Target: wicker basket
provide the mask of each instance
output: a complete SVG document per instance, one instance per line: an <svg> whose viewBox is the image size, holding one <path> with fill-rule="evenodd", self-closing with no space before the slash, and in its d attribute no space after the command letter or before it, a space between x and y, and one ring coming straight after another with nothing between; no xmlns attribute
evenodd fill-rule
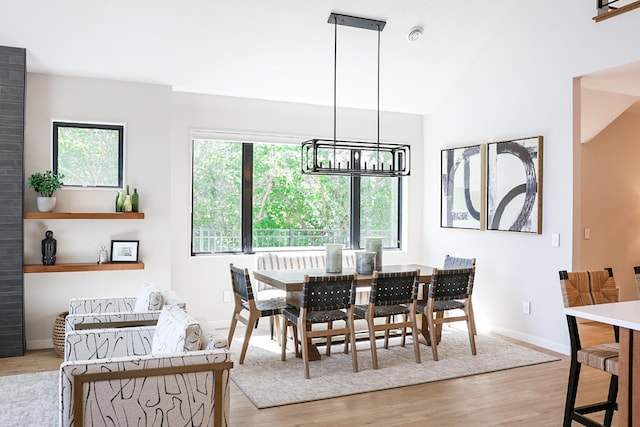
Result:
<svg viewBox="0 0 640 427"><path fill-rule="evenodd" d="M58 357L64 357L65 337L65 319L68 314L68 310L57 315L54 322L53 329L53 343L55 352Z"/></svg>

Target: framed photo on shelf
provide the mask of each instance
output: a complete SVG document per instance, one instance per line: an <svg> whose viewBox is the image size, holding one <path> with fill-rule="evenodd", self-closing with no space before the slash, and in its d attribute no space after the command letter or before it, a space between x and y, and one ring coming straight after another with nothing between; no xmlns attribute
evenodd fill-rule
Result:
<svg viewBox="0 0 640 427"><path fill-rule="evenodd" d="M487 229L540 234L542 233L542 147L543 139L541 135L532 137L489 143L487 145Z"/></svg>
<svg viewBox="0 0 640 427"><path fill-rule="evenodd" d="M138 263L138 256L139 240L111 240L111 263Z"/></svg>
<svg viewBox="0 0 640 427"><path fill-rule="evenodd" d="M484 152L482 144L470 146L441 150L441 228L460 228L481 230L484 226L483 167L484 161Z"/></svg>

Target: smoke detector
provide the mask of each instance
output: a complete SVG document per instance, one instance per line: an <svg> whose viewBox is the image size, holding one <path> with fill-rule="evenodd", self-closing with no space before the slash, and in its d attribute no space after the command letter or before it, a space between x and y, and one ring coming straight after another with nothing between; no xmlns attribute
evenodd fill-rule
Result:
<svg viewBox="0 0 640 427"><path fill-rule="evenodd" d="M422 35L423 31L422 27L415 27L410 30L410 31L407 36L409 41L415 41L419 39Z"/></svg>

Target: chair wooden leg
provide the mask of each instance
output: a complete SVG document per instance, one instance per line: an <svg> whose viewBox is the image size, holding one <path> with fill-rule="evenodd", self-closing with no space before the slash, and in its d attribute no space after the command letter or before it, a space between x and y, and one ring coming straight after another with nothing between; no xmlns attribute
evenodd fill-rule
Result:
<svg viewBox="0 0 640 427"><path fill-rule="evenodd" d="M299 334L301 335L302 343L302 354L304 369L305 378L310 380L309 365L309 348L308 350L309 343L307 343L306 325L299 324Z"/></svg>
<svg viewBox="0 0 640 427"><path fill-rule="evenodd" d="M427 316L428 326L432 350L433 360L436 361L438 360L437 347L438 342L437 337L436 324L435 326L433 316L430 312Z"/></svg>
<svg viewBox="0 0 640 427"><path fill-rule="evenodd" d="M471 327L474 335L477 335L477 331L475 321L474 314L473 316L472 301L470 296L467 303L468 312L471 319Z"/></svg>
<svg viewBox="0 0 640 427"><path fill-rule="evenodd" d="M405 347L406 341L406 327L404 327L402 328L401 337L401 346L404 347ZM406 324L408 314L404 314L403 316L403 320Z"/></svg>
<svg viewBox="0 0 640 427"><path fill-rule="evenodd" d="M437 343L439 344L441 340L442 336L442 331L443 325L442 323L438 323L436 324L437 338ZM444 317L444 313L443 311L439 311L437 312L436 313L436 319L443 319Z"/></svg>
<svg viewBox="0 0 640 427"><path fill-rule="evenodd" d="M421 363L421 359L417 329L415 314L415 310L414 309L414 313L409 314L409 316L412 322L413 326L411 327L413 340L414 342L414 350L416 361L416 363ZM405 330L406 332L406 327Z"/></svg>
<svg viewBox="0 0 640 427"><path fill-rule="evenodd" d="M367 320L369 331L369 335L370 343L372 358L373 369L378 369L378 363L376 346L376 342L374 324L374 320L372 317L371 319L367 318Z"/></svg>
<svg viewBox="0 0 640 427"><path fill-rule="evenodd" d="M349 325L350 332L349 334L349 338L351 342L352 352L352 363L354 372L358 372L358 366L356 346L355 335L354 322L354 318L353 313L349 312L349 318L347 321ZM347 349L347 343L345 340L345 349Z"/></svg>
<svg viewBox="0 0 640 427"><path fill-rule="evenodd" d="M332 335L327 335L326 340L326 355L330 357L331 351L332 339ZM327 329L328 327L328 331L331 331L332 329L333 323L334 322L330 321L328 323Z"/></svg>
<svg viewBox="0 0 640 427"><path fill-rule="evenodd" d="M388 349L389 337L389 329L385 329L384 334L384 348L387 349ZM389 325L391 321L391 317L389 316L387 316L385 320L386 320L386 324Z"/></svg>
<svg viewBox="0 0 640 427"><path fill-rule="evenodd" d="M473 328L473 323L472 316L470 316L468 312L467 314L468 318L467 319L467 326L469 338L471 349L472 355L476 355L476 351L475 336Z"/></svg>
<svg viewBox="0 0 640 427"><path fill-rule="evenodd" d="M233 313L232 318L231 324L229 329L228 338L228 344L230 348L232 342L233 336L234 335L237 324L237 318L238 312L235 308Z"/></svg>
<svg viewBox="0 0 640 427"><path fill-rule="evenodd" d="M253 315L250 314L246 327L244 341L243 343L239 361L239 364L243 364L246 353L252 332L256 323L259 319L259 316Z"/></svg>
<svg viewBox="0 0 640 427"><path fill-rule="evenodd" d="M286 361L286 357L287 337L287 326L289 323L287 319L283 315L282 330L282 331L280 335L281 337L281 361ZM297 353L297 349L296 347L296 351ZM294 327L295 329L295 324Z"/></svg>
<svg viewBox="0 0 640 427"><path fill-rule="evenodd" d="M278 315L271 316L271 320L275 325L275 326L272 331L271 339L273 339L273 332L275 329L275 334L277 339L278 345L282 345L282 338L280 321L281 315L277 314ZM284 336L286 340L286 335L284 335ZM285 330L286 332L286 325L284 331ZM286 320L285 323L286 324Z"/></svg>
<svg viewBox="0 0 640 427"><path fill-rule="evenodd" d="M349 351L349 347L351 340L351 336L356 334L352 326L349 326L350 333L345 334L344 339L344 349L343 353L347 355ZM348 319L345 321L346 325L350 325L350 323ZM353 351L355 351L355 347L353 347Z"/></svg>

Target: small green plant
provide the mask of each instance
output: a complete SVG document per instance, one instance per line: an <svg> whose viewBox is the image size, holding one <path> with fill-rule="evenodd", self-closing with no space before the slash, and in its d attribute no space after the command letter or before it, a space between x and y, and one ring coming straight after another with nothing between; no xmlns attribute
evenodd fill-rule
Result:
<svg viewBox="0 0 640 427"><path fill-rule="evenodd" d="M62 180L64 178L64 174L60 173L56 174L49 170L48 170L43 173L38 172L31 175L28 180L28 185L43 197L52 197L56 190L60 189L64 184Z"/></svg>

